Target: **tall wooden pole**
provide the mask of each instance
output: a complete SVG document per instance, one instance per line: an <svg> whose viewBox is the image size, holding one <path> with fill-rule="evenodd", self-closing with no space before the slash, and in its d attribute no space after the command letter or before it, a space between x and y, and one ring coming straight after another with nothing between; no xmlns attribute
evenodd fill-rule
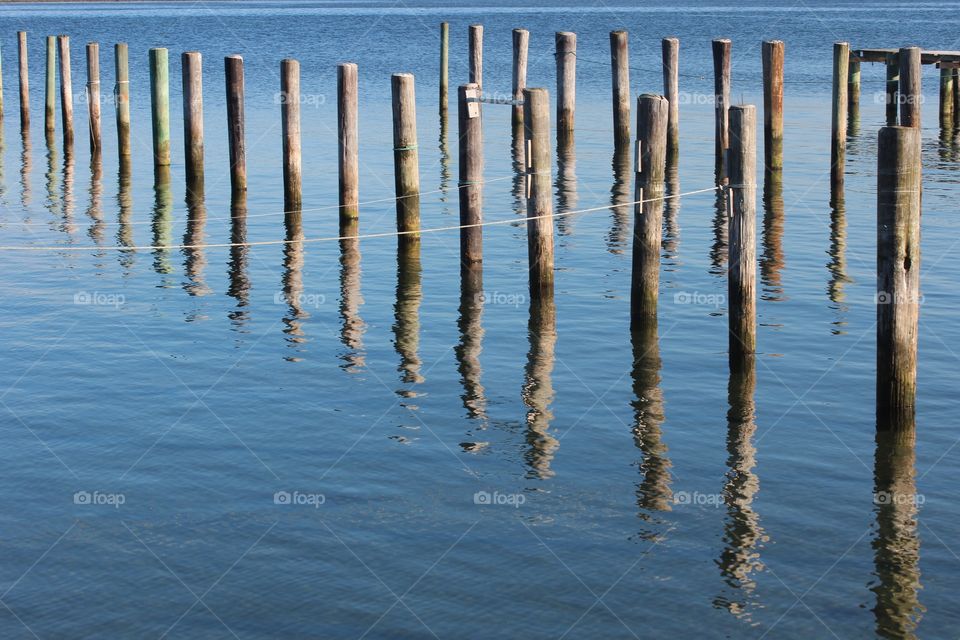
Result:
<svg viewBox="0 0 960 640"><path fill-rule="evenodd" d="M673 36L662 40L662 56L664 96L668 99L669 105L667 143L667 153L668 163L674 164L679 150L679 40Z"/></svg>
<svg viewBox="0 0 960 640"><path fill-rule="evenodd" d="M571 32L558 32L555 36L556 51L557 87L557 133L559 141L572 140L574 130L575 110L576 64L576 34Z"/></svg>
<svg viewBox="0 0 960 640"><path fill-rule="evenodd" d="M63 144L66 149L72 148L74 138L73 123L73 105L71 71L69 37L65 35L59 35L57 39L59 58L61 111L63 131Z"/></svg>
<svg viewBox="0 0 960 640"><path fill-rule="evenodd" d="M55 129L56 62L56 36L47 36L46 40L45 95L45 132L49 137Z"/></svg>
<svg viewBox="0 0 960 640"><path fill-rule="evenodd" d="M281 110L284 198L284 210L289 213L298 212L302 206L301 124L300 93L300 70L299 61L292 59L283 59L281 63Z"/></svg>
<svg viewBox="0 0 960 640"><path fill-rule="evenodd" d="M921 89L921 50L917 46L899 49L899 63L900 85L898 98L900 111L900 126L920 127L920 120L922 96Z"/></svg>
<svg viewBox="0 0 960 640"><path fill-rule="evenodd" d="M894 430L913 423L915 407L919 304L921 187L921 138L918 126L883 127L879 134L877 212L877 389L877 427L881 430Z"/></svg>
<svg viewBox="0 0 960 640"><path fill-rule="evenodd" d="M27 39L27 33L19 30L18 35L19 88L20 114L20 124L21 132L28 132L30 123L29 81Z"/></svg>
<svg viewBox="0 0 960 640"><path fill-rule="evenodd" d="M96 155L100 153L101 145L101 121L99 55L99 44L95 42L90 42L86 46L88 111L89 123L89 137L91 154Z"/></svg>
<svg viewBox="0 0 960 640"><path fill-rule="evenodd" d="M731 41L727 39L714 39L712 43L714 74L715 130L715 164L717 171L718 182L722 183L726 181L727 174L725 157L729 143L728 120L728 112L730 101L731 79Z"/></svg>
<svg viewBox="0 0 960 640"><path fill-rule="evenodd" d="M204 147L202 57L201 52L183 52L181 56L182 77L184 144L186 176L188 188L188 192L192 192L199 196L203 192L204 178Z"/></svg>
<svg viewBox="0 0 960 640"><path fill-rule="evenodd" d="M483 64L483 25L479 24L469 25L468 33L469 37L469 83L476 84L482 88Z"/></svg>
<svg viewBox="0 0 960 640"><path fill-rule="evenodd" d="M125 158L129 160L131 153L130 118L129 83L128 48L126 43L117 43L114 48L115 56L115 68L116 82L115 91L118 146L118 152L122 165Z"/></svg>
<svg viewBox="0 0 960 640"><path fill-rule="evenodd" d="M153 48L149 50L151 99L152 133L154 166L170 166L169 95L168 49L163 48Z"/></svg>
<svg viewBox="0 0 960 640"><path fill-rule="evenodd" d="M610 36L610 44L612 75L612 93L613 115L614 138L615 148L630 144L630 86L628 40L628 35L626 31L611 31Z"/></svg>
<svg viewBox="0 0 960 640"><path fill-rule="evenodd" d="M858 128L859 124L860 101L861 91L861 64L860 59L851 52L848 67L848 119L849 123L848 128L854 131Z"/></svg>
<svg viewBox="0 0 960 640"><path fill-rule="evenodd" d="M886 122L887 126L894 126L898 124L899 86L900 73L899 70L899 54L891 54L887 56L886 65Z"/></svg>
<svg viewBox="0 0 960 640"><path fill-rule="evenodd" d="M238 55L225 56L225 78L227 102L227 116L231 187L233 193L247 192L245 151L244 85L244 77L243 58Z"/></svg>
<svg viewBox="0 0 960 640"><path fill-rule="evenodd" d="M339 199L340 211L339 215L341 235L346 235L345 230L356 229L359 213L358 207L359 193L358 94L358 66L354 63L340 63L338 67L338 148Z"/></svg>
<svg viewBox="0 0 960 640"><path fill-rule="evenodd" d="M480 103L475 101L479 98L480 87L474 84L468 84L458 87L459 163L459 200L460 222L460 253L462 270L470 270L472 265L479 265L482 261L482 227L465 225L480 225L483 219L482 214L483 142Z"/></svg>
<svg viewBox="0 0 960 640"><path fill-rule="evenodd" d="M756 108L752 105L730 107L731 142L729 160L729 169L732 210L728 221L729 253L728 294L730 319L729 344L729 355L731 371L735 372L743 370L756 350L756 273L757 269L756 250Z"/></svg>
<svg viewBox="0 0 960 640"><path fill-rule="evenodd" d="M523 120L523 108L522 103L523 91L526 87L529 37L529 32L524 29L514 29L512 33L513 39L512 92L514 103L512 107L512 120L514 127L522 126Z"/></svg>
<svg viewBox="0 0 960 640"><path fill-rule="evenodd" d="M781 171L783 166L783 85L784 43L780 41L764 41L762 46L764 122L764 141L765 169L769 171Z"/></svg>
<svg viewBox="0 0 960 640"><path fill-rule="evenodd" d="M939 105L940 127L947 130L954 128L954 115L956 107L954 100L954 69L944 68L940 68L940 96Z"/></svg>
<svg viewBox="0 0 960 640"><path fill-rule="evenodd" d="M449 57L449 24L443 21L440 26L440 37L441 41L440 54L440 74L439 97L439 108L441 113L446 113L448 106Z"/></svg>
<svg viewBox="0 0 960 640"><path fill-rule="evenodd" d="M552 299L554 291L554 253L552 192L549 95L545 88L529 88L524 90L524 135L526 152L527 182L527 217L529 284L532 302L545 299Z"/></svg>
<svg viewBox="0 0 960 640"><path fill-rule="evenodd" d="M838 193L843 189L844 181L845 157L847 130L847 120L849 44L845 42L834 43L833 60L832 115L831 126L831 193Z"/></svg>
<svg viewBox="0 0 960 640"><path fill-rule="evenodd" d="M415 104L414 75L407 73L395 73L391 79L393 110L393 129L397 230L402 233L401 240L419 239L420 217L420 186Z"/></svg>

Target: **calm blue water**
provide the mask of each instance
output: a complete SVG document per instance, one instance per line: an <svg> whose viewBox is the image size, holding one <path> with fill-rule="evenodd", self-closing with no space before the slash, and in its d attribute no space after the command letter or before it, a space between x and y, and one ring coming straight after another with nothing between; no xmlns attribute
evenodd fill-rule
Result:
<svg viewBox="0 0 960 640"><path fill-rule="evenodd" d="M565 4L487 2L478 7L370 1L6 5L0 9L5 115L0 171L0 244L54 249L0 252L3 352L0 370L0 635L5 638L678 637L948 637L960 625L956 403L960 327L956 318L958 146L936 128L936 70L925 69L923 264L917 450L876 451L874 436L876 131L883 123L883 67L864 64L861 126L850 135L844 207L831 209L829 187L831 42L843 38L856 47L956 48L957 19L951 3L711 2ZM688 196L667 205L658 341L629 335L631 208L613 207L557 220L556 330L527 303L526 226L514 223L485 229L484 305L461 304L456 231L424 235L420 268L398 262L394 238L368 239L342 254L337 242L195 250L115 250L118 245L225 243L231 239L222 56L240 52L246 61L249 192L245 239L257 243L284 239L278 92L280 59L292 55L302 63L305 237L337 235L335 63L360 63L361 232L391 231L394 223L389 74L416 73L424 227L456 225L456 125L443 140L436 107L439 22L451 22L451 86L466 80L466 25L485 24L484 88L491 93L510 89L510 29L531 30L529 84L554 88L553 31L578 32L577 146L556 168L558 211L603 207L632 199L631 171L615 161L611 133L608 31L629 29L633 92L660 92L660 37L681 39L681 152L673 192L707 189L714 181L711 38L732 38L735 100L760 104L760 41L772 37L786 41L785 164L782 194L770 193L759 216L759 353L755 379L728 379L724 220L712 193ZM105 100L101 171L88 161L85 105L78 97L76 153L66 162L58 136L49 149L43 135L43 37L58 32L72 35L74 94L82 95L84 42L100 41L104 95L114 86L112 43L130 43L134 154L130 180L118 180L114 110ZM179 52L204 52L207 182L204 206L190 215L184 198ZM525 214L512 163L509 108L489 104L484 111L486 220L508 220ZM147 49L171 49L172 191L155 190L151 165ZM29 31L33 127L25 144L18 135L15 31ZM876 505L874 490L917 493L915 504Z"/></svg>

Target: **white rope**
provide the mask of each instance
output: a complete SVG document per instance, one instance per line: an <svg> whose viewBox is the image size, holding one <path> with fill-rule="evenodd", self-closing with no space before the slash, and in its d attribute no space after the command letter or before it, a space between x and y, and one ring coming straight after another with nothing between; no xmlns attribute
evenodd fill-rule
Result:
<svg viewBox="0 0 960 640"><path fill-rule="evenodd" d="M349 240L354 240L433 233L471 228L510 224L533 220L558 218L663 200L675 199L686 196L716 191L723 187L716 186L708 188L656 198L604 205L596 207L546 215L514 218L464 225L456 225L407 231L396 231L364 234L348 236L339 236L230 243L157 245L137 246L100 246L96 245L82 246L34 246L0 245L0 251L67 251L71 252L112 250L119 251L163 251L179 249L192 250L211 248L226 248L300 244Z"/></svg>

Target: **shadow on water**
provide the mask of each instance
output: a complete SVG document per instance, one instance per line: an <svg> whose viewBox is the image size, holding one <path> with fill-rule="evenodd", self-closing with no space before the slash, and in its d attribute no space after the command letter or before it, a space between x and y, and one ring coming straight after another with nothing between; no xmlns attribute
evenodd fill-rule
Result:
<svg viewBox="0 0 960 640"><path fill-rule="evenodd" d="M756 463L756 451L752 439L756 429L754 397L756 386L755 355L744 355L731 370L728 385L727 444L727 473L722 495L726 510L722 549L717 563L724 581L730 589L729 595L719 596L714 600L714 606L726 609L737 617L750 618L752 609L758 608L754 595L756 585L754 574L763 570L764 566L759 553L768 539L760 525L760 518L752 505L759 488L759 479L753 471Z"/></svg>
<svg viewBox="0 0 960 640"><path fill-rule="evenodd" d="M899 431L879 431L877 435L874 473L875 487L874 500L877 526L872 545L874 552L874 579L871 589L875 595L874 615L876 636L887 639L914 639L918 637L915 632L925 609L918 599L921 588L919 563L920 557L920 540L918 534L918 507L920 502L916 493L915 471L914 430L912 424Z"/></svg>
<svg viewBox="0 0 960 640"><path fill-rule="evenodd" d="M22 149L21 156L21 169L20 174L21 196L21 202L25 211L29 211L29 207L31 199L31 187L30 183L31 163L31 144L29 130L23 130L21 134Z"/></svg>
<svg viewBox="0 0 960 640"><path fill-rule="evenodd" d="M132 199L132 164L130 156L121 156L119 161L117 202L118 206L118 222L116 240L119 247L134 247L135 243L131 221L133 204ZM129 275L135 259L135 250L130 249L118 251L118 262L124 270L124 276Z"/></svg>
<svg viewBox="0 0 960 640"><path fill-rule="evenodd" d="M482 325L482 315L484 302L482 265L474 263L461 266L461 289L458 320L459 342L454 350L463 391L461 400L469 418L481 420L481 428L486 427L486 399L481 380L482 370L479 358L481 352L484 333ZM474 448L475 443L461 443L462 447L468 450Z"/></svg>
<svg viewBox="0 0 960 640"><path fill-rule="evenodd" d="M232 193L231 200L231 231L230 240L231 244L228 263L228 276L229 282L227 294L236 301L235 307L227 314L236 329L242 331L249 320L250 314L248 308L250 303L249 296L251 286L247 273L247 264L249 248L246 244L246 229L247 201L245 192Z"/></svg>
<svg viewBox="0 0 960 640"><path fill-rule="evenodd" d="M187 220L183 243L185 247L182 251L184 259L184 271L187 279L182 287L191 296L200 297L210 295L212 290L205 281L204 274L207 262L202 246L205 240L206 206L202 187L188 186L185 198L187 209ZM198 319L197 315L189 319Z"/></svg>
<svg viewBox="0 0 960 640"><path fill-rule="evenodd" d="M171 179L171 170L169 166L154 166L154 206L152 222L152 239L151 243L154 247L167 246L173 244L172 196ZM171 249L154 248L153 253L153 267L156 273L163 275L172 274L174 270L171 260Z"/></svg>
<svg viewBox="0 0 960 640"><path fill-rule="evenodd" d="M284 326L283 332L290 347L299 353L303 352L307 339L303 327L303 322L310 317L304 305L314 298L304 296L303 276L304 256L304 233L302 227L302 212L298 209L284 212L285 242L283 249L283 273L281 279L282 300L276 300L287 304L287 311L282 320ZM285 360L296 362L302 359L296 356L286 356Z"/></svg>
<svg viewBox="0 0 960 640"><path fill-rule="evenodd" d="M344 364L340 367L349 373L356 373L365 366L365 355L363 341L366 326L358 311L364 302L361 293L361 257L359 240L354 238L340 240L340 295L339 314L342 322L340 334L340 340L346 350L339 356ZM357 235L358 230L355 225L341 230L341 236Z"/></svg>
<svg viewBox="0 0 960 640"><path fill-rule="evenodd" d="M422 275L420 238L415 236L401 236L398 240L398 259L395 316L393 328L395 349L400 357L398 369L401 383L408 385L420 384L425 380L420 373L422 364L418 354L420 325L419 314L422 297L421 279ZM412 388L397 390L398 395L404 398L414 398L418 395Z"/></svg>
<svg viewBox="0 0 960 640"><path fill-rule="evenodd" d="M576 150L573 135L564 135L558 140L557 153L557 166L556 189L557 202L556 213L563 214L576 209L578 201L576 167ZM572 227L573 219L569 215L556 218L557 232L562 235L570 235L573 231Z"/></svg>
<svg viewBox="0 0 960 640"><path fill-rule="evenodd" d="M673 501L671 468L672 464L667 454L668 450L662 439L661 425L664 421L664 397L660 387L662 362L660 357L657 321L645 321L631 331L633 362L631 373L634 397L632 404L634 413L633 436L635 445L642 452L638 465L642 476L636 490L639 517L646 521L651 520L651 511L671 511ZM643 539L655 539L658 534L650 529L639 533Z"/></svg>
<svg viewBox="0 0 960 640"><path fill-rule="evenodd" d="M680 262L679 257L680 229L679 218L682 198L676 197L671 197L664 200L662 249L664 261L664 271L675 271ZM680 186L678 164L675 158L671 162L669 154L665 167L666 192L665 196L674 196L680 193Z"/></svg>
<svg viewBox="0 0 960 640"><path fill-rule="evenodd" d="M619 145L615 148L611 163L613 174L613 181L611 189L611 225L607 238L607 250L613 254L621 254L627 249L631 234L631 206L627 203L631 202L632 177L631 172L632 165L631 150L629 145Z"/></svg>
<svg viewBox="0 0 960 640"><path fill-rule="evenodd" d="M783 195L782 172L766 170L764 174L763 209L763 227L762 250L759 262L760 277L763 289L761 295L763 300L774 301L785 301L781 272L784 266L784 260L782 244L785 220Z"/></svg>
<svg viewBox="0 0 960 640"><path fill-rule="evenodd" d="M521 396L527 408L526 419L526 440L528 447L524 457L529 468L527 477L545 479L555 475L550 466L560 442L548 431L553 417L549 407L554 397L552 374L555 362L555 345L557 340L555 303L552 295L542 295L531 298L528 331L530 348L528 354Z"/></svg>

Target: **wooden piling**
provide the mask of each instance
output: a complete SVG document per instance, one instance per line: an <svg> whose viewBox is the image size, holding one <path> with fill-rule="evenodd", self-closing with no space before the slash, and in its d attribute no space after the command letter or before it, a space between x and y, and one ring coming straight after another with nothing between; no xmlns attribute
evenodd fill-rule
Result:
<svg viewBox="0 0 960 640"><path fill-rule="evenodd" d="M861 64L860 59L851 52L848 65L848 129L855 129L859 123L859 119L861 88Z"/></svg>
<svg viewBox="0 0 960 640"><path fill-rule="evenodd" d="M922 67L921 62L921 50L917 47L908 47L899 49L899 63L900 85L898 98L899 104L900 126L920 127L920 118L922 97L921 88Z"/></svg>
<svg viewBox="0 0 960 640"><path fill-rule="evenodd" d="M441 113L445 113L448 108L448 92L449 70L449 24L443 21L440 26L440 38L441 42L440 53L440 73L439 96L439 108Z"/></svg>
<svg viewBox="0 0 960 640"><path fill-rule="evenodd" d="M468 30L469 40L469 82L477 85L482 88L483 62L483 25L477 24L469 26Z"/></svg>
<svg viewBox="0 0 960 640"><path fill-rule="evenodd" d="M121 159L130 157L131 153L130 124L129 79L128 54L128 48L126 43L118 43L114 46L116 83L115 90L116 112L118 143L118 153Z"/></svg>
<svg viewBox="0 0 960 640"><path fill-rule="evenodd" d="M559 141L572 140L575 116L576 57L576 34L571 32L558 32L555 36L555 44L557 88L557 133Z"/></svg>
<svg viewBox="0 0 960 640"><path fill-rule="evenodd" d="M726 181L727 170L725 164L726 151L729 145L728 112L730 101L731 79L731 50L732 42L728 39L714 39L712 44L714 75L715 125L715 164L718 182L722 183Z"/></svg>
<svg viewBox="0 0 960 640"><path fill-rule="evenodd" d="M784 43L780 41L763 41L762 46L764 124L764 153L765 169L769 171L781 171L783 166L783 85Z"/></svg>
<svg viewBox="0 0 960 640"><path fill-rule="evenodd" d="M952 99L954 107L953 118L953 128L956 129L960 128L960 69L952 69Z"/></svg>
<svg viewBox="0 0 960 640"><path fill-rule="evenodd" d="M729 199L732 208L728 222L729 253L728 294L730 331L729 336L729 355L731 372L741 371L749 362L756 350L756 273L757 269L756 248L756 108L752 105L743 105L730 108L731 143L729 157L730 182L728 188L732 193Z"/></svg>
<svg viewBox="0 0 960 640"><path fill-rule="evenodd" d="M545 88L529 88L524 90L524 133L526 153L527 183L527 217L530 302L553 298L554 288L554 253L551 161L549 94Z"/></svg>
<svg viewBox="0 0 960 640"><path fill-rule="evenodd" d="M29 81L28 62L27 35L26 31L18 31L19 89L20 119L20 126L21 132L28 132L30 123Z"/></svg>
<svg viewBox="0 0 960 640"><path fill-rule="evenodd" d="M523 91L526 87L529 37L529 32L524 29L513 29L512 98L514 102L512 109L512 120L514 127L522 126L523 120L523 107L521 103L523 98Z"/></svg>
<svg viewBox="0 0 960 640"><path fill-rule="evenodd" d="M300 211L302 204L301 126L300 107L300 70L299 61L292 59L283 59L280 66L281 83L281 113L284 195L284 210L288 213Z"/></svg>
<svg viewBox="0 0 960 640"><path fill-rule="evenodd" d="M419 239L420 215L420 186L415 104L414 75L407 73L394 73L391 79L393 118L393 129L397 230L402 233L401 241Z"/></svg>
<svg viewBox="0 0 960 640"><path fill-rule="evenodd" d="M195 51L182 53L181 58L185 168L188 192L202 192L204 181L204 139L203 106L202 53Z"/></svg>
<svg viewBox="0 0 960 640"><path fill-rule="evenodd" d="M459 200L460 222L460 252L462 273L470 270L472 266L482 264L482 226L465 226L482 224L483 142L480 103L475 101L479 98L480 86L473 84L466 84L458 87L459 179Z"/></svg>
<svg viewBox="0 0 960 640"><path fill-rule="evenodd" d="M896 429L913 422L915 406L919 304L921 185L920 128L911 126L883 127L879 133L877 207L877 388L877 426L879 430Z"/></svg>
<svg viewBox="0 0 960 640"><path fill-rule="evenodd" d="M230 166L231 190L235 193L245 192L247 188L246 173L245 150L244 86L244 75L243 58L239 55L225 56L225 79L227 103L227 120Z"/></svg>
<svg viewBox="0 0 960 640"><path fill-rule="evenodd" d="M940 85L939 108L940 128L949 130L954 127L954 122L956 105L954 99L954 95L955 91L954 86L954 69L946 68L940 68Z"/></svg>
<svg viewBox="0 0 960 640"><path fill-rule="evenodd" d="M834 42L831 135L831 192L837 192L842 190L844 182L845 156L847 128L847 120L849 44L845 42Z"/></svg>
<svg viewBox="0 0 960 640"><path fill-rule="evenodd" d="M101 118L99 44L94 41L86 45L87 81L88 114L89 122L89 138L91 155L99 155L101 147Z"/></svg>
<svg viewBox="0 0 960 640"><path fill-rule="evenodd" d="M668 99L669 107L667 141L667 157L670 164L675 162L679 149L679 41L675 36L662 39L662 55L664 96Z"/></svg>
<svg viewBox="0 0 960 640"><path fill-rule="evenodd" d="M153 157L155 166L170 166L169 97L168 51L164 48L151 48L149 52L151 99Z"/></svg>
<svg viewBox="0 0 960 640"><path fill-rule="evenodd" d="M886 65L886 94L885 98L886 112L886 122L887 126L896 126L898 122L899 86L899 58L898 54L891 54L887 56Z"/></svg>
<svg viewBox="0 0 960 640"><path fill-rule="evenodd" d="M73 105L71 71L69 37L65 35L58 35L57 40L59 59L61 112L63 131L63 143L65 148L71 148L74 140L73 121Z"/></svg>
<svg viewBox="0 0 960 640"><path fill-rule="evenodd" d="M656 322L659 292L659 274L662 234L663 195L665 190L667 133L669 120L669 102L663 96L644 94L637 97L637 143L640 149L636 175L634 219L630 314L632 331Z"/></svg>
<svg viewBox="0 0 960 640"><path fill-rule="evenodd" d="M358 66L354 63L340 63L338 67L338 107L339 199L340 211L339 215L341 235L347 235L346 231L352 229L355 234L359 215L358 205L359 195L358 117Z"/></svg>
<svg viewBox="0 0 960 640"><path fill-rule="evenodd" d="M630 80L629 69L628 36L627 31L613 31L609 33L612 74L612 93L614 140L615 148L630 144Z"/></svg>
<svg viewBox="0 0 960 640"><path fill-rule="evenodd" d="M55 104L56 82L56 36L47 36L46 41L45 94L45 131L48 135L55 130Z"/></svg>

